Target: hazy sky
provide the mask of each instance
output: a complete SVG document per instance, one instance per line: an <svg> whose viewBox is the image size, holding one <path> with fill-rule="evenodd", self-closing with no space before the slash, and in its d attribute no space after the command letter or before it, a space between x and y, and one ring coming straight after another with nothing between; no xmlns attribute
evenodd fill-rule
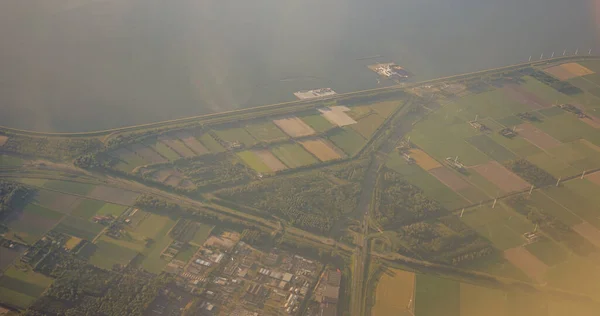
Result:
<svg viewBox="0 0 600 316"><path fill-rule="evenodd" d="M0 125L46 131L72 131L100 129L167 119L293 99L293 91L329 86L341 92L375 87L377 82L360 57L379 55L386 61L394 61L408 68L421 79L453 74L520 62L533 55L555 51L598 48L597 6L593 0L314 0L94 0L1 0L0 8Z"/></svg>

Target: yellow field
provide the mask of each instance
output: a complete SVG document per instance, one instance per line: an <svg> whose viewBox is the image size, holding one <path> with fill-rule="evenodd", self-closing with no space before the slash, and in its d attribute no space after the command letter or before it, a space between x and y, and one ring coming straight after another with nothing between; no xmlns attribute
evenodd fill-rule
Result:
<svg viewBox="0 0 600 316"><path fill-rule="evenodd" d="M561 65L561 66L570 72L577 76L583 76L595 73L591 70L577 63L568 63Z"/></svg>
<svg viewBox="0 0 600 316"><path fill-rule="evenodd" d="M71 250L81 242L81 239L76 237L72 237L66 242L65 247L67 250Z"/></svg>
<svg viewBox="0 0 600 316"><path fill-rule="evenodd" d="M441 164L431 157L428 154L423 151L419 149L411 149L410 154L411 156L416 162L420 167L427 171L440 167L441 167Z"/></svg>
<svg viewBox="0 0 600 316"><path fill-rule="evenodd" d="M376 302L371 311L371 316L381 316L396 315L400 316L413 314L407 309L414 295L415 277L414 273L401 270L389 269L381 276L376 289Z"/></svg>

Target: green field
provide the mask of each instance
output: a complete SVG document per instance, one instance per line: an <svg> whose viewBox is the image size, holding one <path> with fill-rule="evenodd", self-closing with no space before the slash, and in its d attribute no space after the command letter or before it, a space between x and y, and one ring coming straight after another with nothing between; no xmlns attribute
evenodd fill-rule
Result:
<svg viewBox="0 0 600 316"><path fill-rule="evenodd" d="M443 205L446 209L451 210L458 208L468 206L466 205L471 204L455 192L432 175L422 169L418 168L414 173L405 177L407 181L423 190L427 196ZM416 166L415 164L410 166Z"/></svg>
<svg viewBox="0 0 600 316"><path fill-rule="evenodd" d="M178 159L182 157L166 145L161 142L155 141L154 142L154 143L148 145L150 146L161 155L170 161L173 161Z"/></svg>
<svg viewBox="0 0 600 316"><path fill-rule="evenodd" d="M96 215L100 216L113 215L111 216L119 217L128 207L120 205L108 203L101 207L101 208L97 210Z"/></svg>
<svg viewBox="0 0 600 316"><path fill-rule="evenodd" d="M50 180L46 182L42 185L46 188L62 192L80 195L86 196L95 186L90 184L76 182L56 180Z"/></svg>
<svg viewBox="0 0 600 316"><path fill-rule="evenodd" d="M21 214L18 218L9 221L7 224L11 231L11 235L16 239L21 240L28 244L33 244L39 239L63 217L63 214L54 211L38 205L30 203L26 205Z"/></svg>
<svg viewBox="0 0 600 316"><path fill-rule="evenodd" d="M271 142L279 140L283 140L288 139L287 135L273 123L270 121L266 122L247 125L245 128L248 133L255 138L260 141L267 142Z"/></svg>
<svg viewBox="0 0 600 316"><path fill-rule="evenodd" d="M228 128L230 129L216 130L214 131L222 140L233 143L237 142L247 147L251 147L257 144L259 142L255 138L250 135L245 129L241 128Z"/></svg>
<svg viewBox="0 0 600 316"><path fill-rule="evenodd" d="M543 191L551 200L567 209L571 213L576 215L582 219L587 221L595 227L600 229L600 211L598 208L599 203L593 199L598 197L598 193L593 195L589 195L577 190L577 188L571 188L573 182L578 182L585 183L585 180L576 179L565 183L560 187L549 187L544 189Z"/></svg>
<svg viewBox="0 0 600 316"><path fill-rule="evenodd" d="M600 132L596 129L578 119L574 114L566 112L563 114L545 118L543 121L534 123L536 127L542 130L551 136L562 142L570 142L582 138L586 139L597 146L600 146Z"/></svg>
<svg viewBox="0 0 600 316"><path fill-rule="evenodd" d="M565 261L567 258L567 252L555 243L547 239L543 239L527 245L525 248L531 253L539 259L549 266L554 266Z"/></svg>
<svg viewBox="0 0 600 316"><path fill-rule="evenodd" d="M271 173L272 171L262 160L258 155L251 151L241 151L243 152L238 152L237 155L243 162L251 168L260 173Z"/></svg>
<svg viewBox="0 0 600 316"><path fill-rule="evenodd" d="M416 274L415 302L415 314L421 316L437 316L441 315L452 316L460 316L460 283L449 279L443 279L435 276Z"/></svg>
<svg viewBox="0 0 600 316"><path fill-rule="evenodd" d="M329 136L329 140L333 142L336 146L344 151L348 156L353 156L359 152L366 143L366 140L359 134L351 128L339 128Z"/></svg>
<svg viewBox="0 0 600 316"><path fill-rule="evenodd" d="M53 280L39 273L34 272L30 270L25 271L10 267L0 279L0 302L23 308L29 306L36 298L42 294L47 287L51 284Z"/></svg>
<svg viewBox="0 0 600 316"><path fill-rule="evenodd" d="M466 139L480 134L465 121L454 116L454 112L448 113L449 109L443 108L442 111L431 114L417 124L409 134L411 141L432 156L439 160L443 160L448 157L454 157L459 156L459 160L464 164L468 166L482 164L490 160L489 157L468 143Z"/></svg>
<svg viewBox="0 0 600 316"><path fill-rule="evenodd" d="M107 202L89 199L84 199L71 213L71 215L85 219L89 219L95 215Z"/></svg>
<svg viewBox="0 0 600 316"><path fill-rule="evenodd" d="M546 152L541 152L527 157L527 160L542 169L546 171L552 175L557 178L571 176L580 172L577 169L569 165L565 162L556 157L553 156Z"/></svg>
<svg viewBox="0 0 600 316"><path fill-rule="evenodd" d="M213 138L210 134L207 133L197 138L210 152L215 153L222 152L226 150L220 143Z"/></svg>
<svg viewBox="0 0 600 316"><path fill-rule="evenodd" d="M353 129L366 139L370 139L375 132L383 123L385 119L376 114L372 114L358 120L357 124L349 125Z"/></svg>
<svg viewBox="0 0 600 316"><path fill-rule="evenodd" d="M533 207L556 218L565 224L569 226L575 225L581 223L582 219L564 207L555 202L550 196L546 194L542 191L537 190L527 199L528 205Z"/></svg>
<svg viewBox="0 0 600 316"><path fill-rule="evenodd" d="M497 133L493 133L488 135L490 139L512 152L516 155L520 157L524 157L536 154L542 152L542 150L523 138L521 137L515 137L511 139L504 137Z"/></svg>
<svg viewBox="0 0 600 316"><path fill-rule="evenodd" d="M169 262L161 258L162 251L171 244L173 240L168 233L175 223L175 221L171 220L165 221L163 217L163 226L159 226L158 230L151 230L150 227L143 228L141 231L149 233L154 233L155 241L151 248L147 249L142 253L144 258L141 264L142 268L152 273L160 273ZM145 225L150 225L154 222L158 222L161 217L153 219Z"/></svg>
<svg viewBox="0 0 600 316"><path fill-rule="evenodd" d="M199 248L195 246L187 245L182 250L178 252L174 259L186 262L190 260Z"/></svg>
<svg viewBox="0 0 600 316"><path fill-rule="evenodd" d="M518 157L513 153L507 149L497 143L489 137L485 135L479 135L468 138L466 141L487 155L492 159L501 162L510 161L508 160L513 160Z"/></svg>
<svg viewBox="0 0 600 316"><path fill-rule="evenodd" d="M134 232L139 235L154 239L158 239L162 236L160 235L167 227L167 231L175 224L174 220L166 216L158 215L150 213L149 212L149 216L145 217L143 221L135 228ZM140 213L141 211L136 212Z"/></svg>
<svg viewBox="0 0 600 316"><path fill-rule="evenodd" d="M498 202L496 207L492 209L490 205L484 205L465 211L461 220L501 250L504 250L522 245L526 242L522 234L533 231L534 227L529 221L509 208Z"/></svg>
<svg viewBox="0 0 600 316"><path fill-rule="evenodd" d="M198 223L198 228L193 238L190 242L190 244L197 246L202 246L206 240L207 240L210 235L211 231L215 227L207 225L206 224Z"/></svg>
<svg viewBox="0 0 600 316"><path fill-rule="evenodd" d="M499 89L491 91L477 94L472 94L464 97L456 101L456 103L450 106L452 108L461 110L457 115L462 119L466 121L470 121L475 119L477 114L480 118L491 117L495 119L499 119L521 112L529 110L527 106L516 101L505 93L503 90Z"/></svg>
<svg viewBox="0 0 600 316"><path fill-rule="evenodd" d="M404 101L398 100L394 101L392 101L377 103L370 105L371 109L372 109L379 115L384 118L386 118L390 116L403 102Z"/></svg>
<svg viewBox="0 0 600 316"><path fill-rule="evenodd" d="M112 243L104 240L100 240L96 242L97 247L95 252L90 259L90 263L98 267L109 270L112 269L113 265L116 264L127 265L137 254L136 252L130 249Z"/></svg>
<svg viewBox="0 0 600 316"><path fill-rule="evenodd" d="M501 290L472 285L465 283L460 283L460 316L480 316L484 315L489 316L509 316L505 292Z"/></svg>
<svg viewBox="0 0 600 316"><path fill-rule="evenodd" d="M326 131L334 127L330 122L321 115L319 114L312 114L314 115L309 115L300 117L300 119L314 129L317 133L321 133Z"/></svg>
<svg viewBox="0 0 600 316"><path fill-rule="evenodd" d="M70 216L66 216L56 227L54 230L63 233L80 238L91 241L103 230L104 226L82 219L75 217Z"/></svg>
<svg viewBox="0 0 600 316"><path fill-rule="evenodd" d="M17 157L6 155L0 155L0 167L14 167L22 165L23 161L22 159Z"/></svg>
<svg viewBox="0 0 600 316"><path fill-rule="evenodd" d="M294 168L301 167L318 163L318 160L299 145L295 143L291 144L285 144L281 145L271 148L272 153L281 161L290 168Z"/></svg>

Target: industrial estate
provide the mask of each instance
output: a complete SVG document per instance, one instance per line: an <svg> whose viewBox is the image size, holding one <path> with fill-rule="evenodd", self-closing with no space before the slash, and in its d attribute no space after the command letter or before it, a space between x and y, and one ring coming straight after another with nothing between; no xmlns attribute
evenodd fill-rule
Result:
<svg viewBox="0 0 600 316"><path fill-rule="evenodd" d="M600 303L600 57L568 56L434 80L344 94L325 89L298 92L299 101L91 133L57 134L0 128L0 314L51 315L324 315L509 316L599 315ZM399 80L411 74L392 63L370 67L380 75Z"/></svg>

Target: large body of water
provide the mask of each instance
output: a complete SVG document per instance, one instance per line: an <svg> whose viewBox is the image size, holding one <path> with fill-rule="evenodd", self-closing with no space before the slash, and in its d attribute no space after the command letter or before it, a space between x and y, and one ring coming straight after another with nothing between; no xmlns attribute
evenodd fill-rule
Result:
<svg viewBox="0 0 600 316"><path fill-rule="evenodd" d="M532 55L562 53L566 47L571 54L577 47L586 54L589 48L600 49L595 0L245 0L2 0L0 4L0 125L43 131L87 131L157 121L257 105L293 100L293 91L329 86L340 93L377 87L377 76L365 66L377 61L394 61L416 74L419 80L479 70L526 61ZM358 60L372 55L382 55L378 59Z"/></svg>

